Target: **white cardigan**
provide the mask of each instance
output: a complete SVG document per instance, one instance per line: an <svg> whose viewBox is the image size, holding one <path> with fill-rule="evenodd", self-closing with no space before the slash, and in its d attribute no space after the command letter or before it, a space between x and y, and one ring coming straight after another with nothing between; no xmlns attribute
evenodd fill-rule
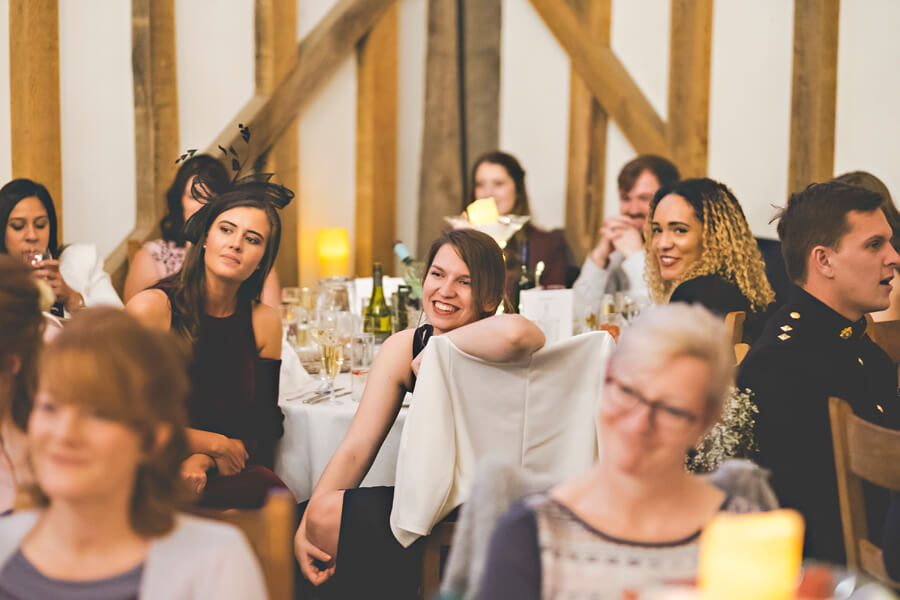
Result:
<svg viewBox="0 0 900 600"><path fill-rule="evenodd" d="M123 304L112 285L95 245L88 243L76 243L65 246L59 258L59 267L60 273L68 286L82 295L86 306L109 305L121 307Z"/></svg>
<svg viewBox="0 0 900 600"><path fill-rule="evenodd" d="M254 600L267 598L266 586L259 564L242 533L230 525L178 513L175 528L169 533L151 543L144 567L139 593L141 600L205 600L211 598L223 600ZM22 511L0 519L0 571L17 550L23 538L35 525L39 511Z"/></svg>

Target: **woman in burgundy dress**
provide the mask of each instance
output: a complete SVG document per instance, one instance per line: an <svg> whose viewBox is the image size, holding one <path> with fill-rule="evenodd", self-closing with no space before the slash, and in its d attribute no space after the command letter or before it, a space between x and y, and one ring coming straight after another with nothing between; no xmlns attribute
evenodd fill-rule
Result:
<svg viewBox="0 0 900 600"><path fill-rule="evenodd" d="M257 179L243 180L221 195L200 198L203 205L185 224L185 237L191 243L181 271L133 297L125 308L147 325L177 332L193 346L191 373L193 391L188 403L189 425L188 436L193 454L182 463L182 475L191 484L203 505L226 508L260 506L269 488L284 485L273 473L274 445L283 433L283 417L277 404L282 332L279 311L260 302L263 283L272 267L278 249L281 227L277 209L283 208L294 195L286 188ZM194 186L195 193L205 194L206 186Z"/></svg>
<svg viewBox="0 0 900 600"><path fill-rule="evenodd" d="M572 254L562 230L543 230L530 221L507 243L504 251L507 269L506 291L509 298L514 302L515 283L520 274L522 260L527 261L528 270L533 274L538 262L544 262L544 269L539 282L544 286L571 286L567 273L572 260ZM471 195L467 200L466 204L478 199L494 197L500 215L531 215L528 195L525 183L525 171L513 155L494 150L479 157L473 167L470 184Z"/></svg>

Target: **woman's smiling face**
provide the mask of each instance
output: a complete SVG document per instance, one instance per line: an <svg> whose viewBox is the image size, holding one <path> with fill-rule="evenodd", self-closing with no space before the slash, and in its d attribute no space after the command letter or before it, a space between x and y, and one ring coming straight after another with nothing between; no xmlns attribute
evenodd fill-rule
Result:
<svg viewBox="0 0 900 600"><path fill-rule="evenodd" d="M659 202L651 218L652 246L659 268L661 278L666 281L674 281L681 277L702 255L702 242L703 224L697 217L692 206L681 195L669 194Z"/></svg>
<svg viewBox="0 0 900 600"><path fill-rule="evenodd" d="M443 333L477 320L481 312L477 306L472 292L470 271L452 244L444 244L435 255L423 281L424 312L435 329L435 333Z"/></svg>

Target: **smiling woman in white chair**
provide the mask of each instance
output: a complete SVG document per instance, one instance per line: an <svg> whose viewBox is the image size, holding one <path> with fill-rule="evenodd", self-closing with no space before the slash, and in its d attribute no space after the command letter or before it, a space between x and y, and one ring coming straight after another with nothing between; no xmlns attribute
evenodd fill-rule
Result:
<svg viewBox="0 0 900 600"><path fill-rule="evenodd" d="M695 446L717 419L733 375L733 360L725 325L702 307L674 304L645 311L625 332L609 360L598 419L601 458L589 472L515 505L499 523L491 541L481 599L593 598L621 599L624 590L656 582L695 577L699 530L718 511L745 512L754 508L744 498L728 496L702 479L689 473L684 466L685 449Z"/></svg>
<svg viewBox="0 0 900 600"><path fill-rule="evenodd" d="M241 532L225 525L176 513L182 487L178 466L186 450L184 401L189 389L183 358L174 351L175 341L170 335L150 330L119 309L92 308L80 312L43 352L34 405L28 421L28 447L36 481L29 491L36 510L22 510L0 520L0 598L136 598L149 599L265 598L265 586L259 566Z"/></svg>
<svg viewBox="0 0 900 600"><path fill-rule="evenodd" d="M413 389L422 350L431 335L446 335L463 351L487 360L499 362L521 360L544 345L544 336L534 324L517 314L494 315L504 296L505 269L501 250L489 236L473 230L450 230L432 243L423 282L423 305L429 324L393 335L385 341L374 362L359 407L347 435L330 460L311 497L295 537L295 553L304 577L314 585L325 584L316 592L323 597L407 598L416 594L418 572L421 567L421 544L403 548L394 538L388 523L394 488L358 488L399 413L404 395Z"/></svg>

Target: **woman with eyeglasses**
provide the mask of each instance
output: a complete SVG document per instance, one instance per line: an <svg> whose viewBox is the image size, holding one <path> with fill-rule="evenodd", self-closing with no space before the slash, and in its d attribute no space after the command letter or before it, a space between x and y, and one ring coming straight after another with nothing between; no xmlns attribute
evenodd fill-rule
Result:
<svg viewBox="0 0 900 600"><path fill-rule="evenodd" d="M500 521L491 540L481 598L535 599L545 597L621 599L623 592L654 583L696 577L699 532L705 523L720 511L746 512L755 509L746 499L726 494L684 468L685 450L698 442L718 418L733 375L733 360L725 325L703 307L678 303L647 310L626 331L609 361L597 419L601 443L600 460L585 474L517 503Z"/></svg>

